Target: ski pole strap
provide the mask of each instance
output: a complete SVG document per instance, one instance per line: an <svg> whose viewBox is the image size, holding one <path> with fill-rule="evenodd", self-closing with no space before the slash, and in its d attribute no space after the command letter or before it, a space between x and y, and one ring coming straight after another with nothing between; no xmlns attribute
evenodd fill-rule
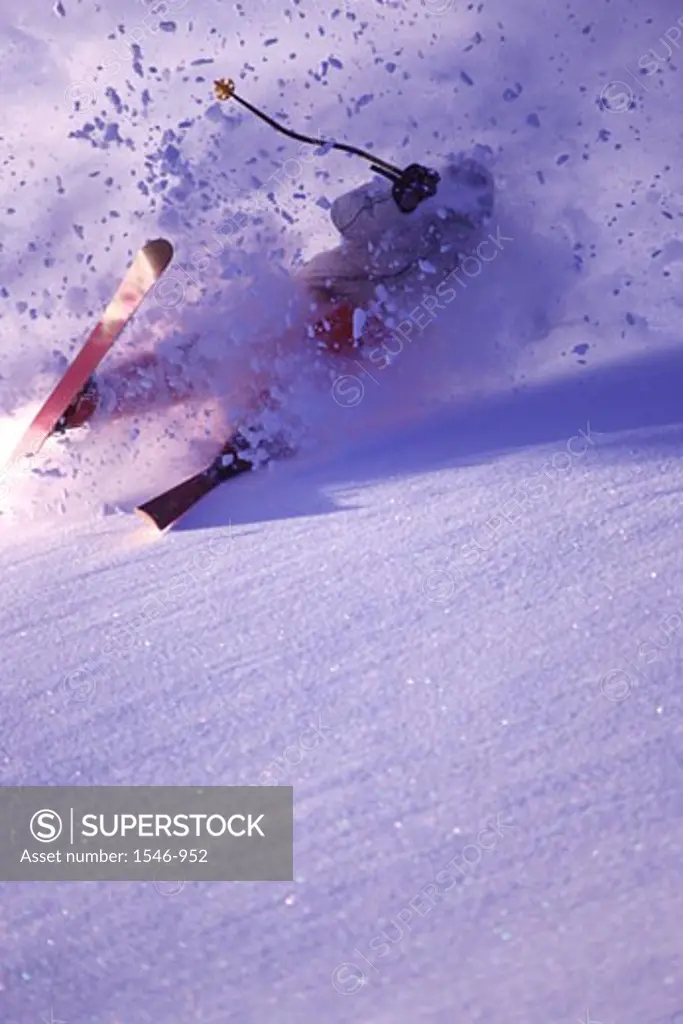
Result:
<svg viewBox="0 0 683 1024"><path fill-rule="evenodd" d="M234 80L222 78L214 82L215 95L219 101L234 99L274 128L292 139L308 144L330 149L336 149L369 160L372 170L393 182L392 195L401 212L408 213L413 212L422 201L436 194L440 176L436 171L415 163L410 165L403 170L357 147L327 140L318 139L299 133L287 128L253 105L235 92Z"/></svg>

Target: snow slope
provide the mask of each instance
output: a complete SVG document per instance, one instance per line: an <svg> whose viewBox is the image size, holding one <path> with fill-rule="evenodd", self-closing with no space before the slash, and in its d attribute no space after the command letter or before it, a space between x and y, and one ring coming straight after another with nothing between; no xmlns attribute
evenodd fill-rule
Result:
<svg viewBox="0 0 683 1024"><path fill-rule="evenodd" d="M638 2L548 4L369 3L231 6L196 0L151 20L142 3L122 0L115 11L65 0L53 10L30 0L0 20L7 99L2 132L5 212L0 268L3 339L0 395L8 434L82 337L141 238L165 233L196 280L173 310L150 304L116 356L198 336L195 381L217 372L202 408L147 414L52 449L35 478L10 481L0 536L3 656L1 782L15 784L294 784L296 882L265 884L2 884L0 1020L102 1024L282 1022L633 1021L670 1024L683 1018L680 951L682 813L680 505L681 486L680 197L676 189L678 49L662 42L682 12ZM353 365L308 368L303 353L286 367L292 403L314 441L299 459L223 487L162 539L127 514L133 503L202 461L221 422L235 413L254 349L297 305L286 271L332 239L325 203L363 177L363 166L331 155L306 163L295 183L267 184L289 149L265 125L210 100L210 81L234 73L244 94L302 127L375 148L388 158L435 160L480 141L495 150L500 195L495 228L511 239L449 307L374 380ZM196 254L240 204L251 218L239 241L199 266ZM638 77L638 60L649 51L659 55L654 72ZM119 23L141 48L128 58ZM320 741L305 750L312 725Z"/></svg>

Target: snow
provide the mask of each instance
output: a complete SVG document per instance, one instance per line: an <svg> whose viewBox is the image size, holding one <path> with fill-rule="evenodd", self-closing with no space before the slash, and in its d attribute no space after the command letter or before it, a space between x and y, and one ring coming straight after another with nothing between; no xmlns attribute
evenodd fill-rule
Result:
<svg viewBox="0 0 683 1024"><path fill-rule="evenodd" d="M0 551L3 674L0 779L3 785L292 784L296 788L294 883L2 883L0 1021L105 1024L354 1021L377 1024L560 1020L676 1024L683 1016L680 958L683 749L681 678L681 418L679 118L681 11L639 0L538 3L277 2L47 3L29 0L0 13L3 71L0 409L3 449L78 347L141 241L164 234L176 245L175 290L148 306L109 359L107 372L139 351L159 349L200 392L196 401L110 423L48 448L33 475L3 479ZM387 160L433 162L478 143L495 153L497 256L455 287L455 298L422 329L416 325L384 364L328 363L271 340L304 316L288 271L336 240L326 210L337 194L365 180L365 165L337 153L308 154L235 105L214 103L210 82L231 74L241 95L298 129L373 148ZM245 400L247 382L274 367L305 446L300 457L223 486L161 538L130 513L133 505L203 464Z"/></svg>

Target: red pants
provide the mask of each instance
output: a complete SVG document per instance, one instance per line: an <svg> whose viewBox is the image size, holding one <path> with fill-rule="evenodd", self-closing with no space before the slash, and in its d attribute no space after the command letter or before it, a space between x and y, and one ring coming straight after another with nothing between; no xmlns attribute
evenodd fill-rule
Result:
<svg viewBox="0 0 683 1024"><path fill-rule="evenodd" d="M102 373L101 383L116 396L115 408L110 412L113 418L129 416L151 405L159 407L177 404L197 396L192 387L184 386L179 379L173 380L156 353L148 351L118 366L109 373ZM354 337L354 307L347 303L338 303L330 306L309 329L295 328L283 335L288 345L313 344L338 356L363 356L363 352L379 345L388 335L388 330L381 320L374 316L367 316L359 338ZM79 426L92 416L99 400L96 388L93 394L84 394L69 416L69 427ZM153 385L156 376L157 387Z"/></svg>

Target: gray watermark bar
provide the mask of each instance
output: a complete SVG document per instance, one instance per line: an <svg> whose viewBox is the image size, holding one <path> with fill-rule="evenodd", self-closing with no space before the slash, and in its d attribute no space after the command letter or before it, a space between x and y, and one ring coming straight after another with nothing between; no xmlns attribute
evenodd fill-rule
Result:
<svg viewBox="0 0 683 1024"><path fill-rule="evenodd" d="M0 881L293 881L293 786L253 787L42 786L38 787L0 787Z"/></svg>

